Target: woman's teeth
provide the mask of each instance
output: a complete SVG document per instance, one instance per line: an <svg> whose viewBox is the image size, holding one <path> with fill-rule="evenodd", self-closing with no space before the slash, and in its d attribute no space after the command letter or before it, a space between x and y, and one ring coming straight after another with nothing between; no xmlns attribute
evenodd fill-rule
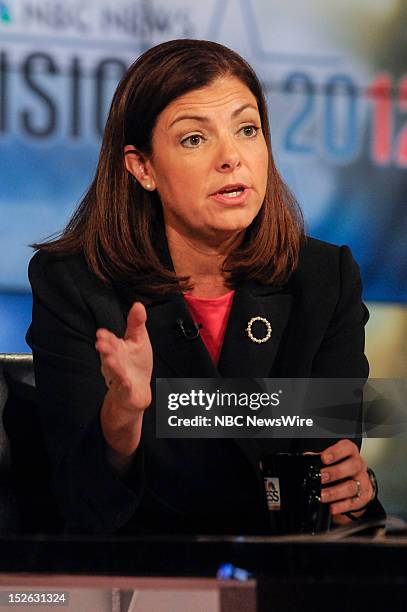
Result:
<svg viewBox="0 0 407 612"><path fill-rule="evenodd" d="M243 190L238 190L240 191L227 192L223 192L220 194L229 198L233 198L238 196L241 195L241 194Z"/></svg>

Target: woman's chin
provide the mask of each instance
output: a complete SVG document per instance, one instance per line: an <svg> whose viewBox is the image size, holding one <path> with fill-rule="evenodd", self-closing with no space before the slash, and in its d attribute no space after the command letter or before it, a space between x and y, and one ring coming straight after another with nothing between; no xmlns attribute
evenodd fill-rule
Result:
<svg viewBox="0 0 407 612"><path fill-rule="evenodd" d="M214 232L241 232L246 230L250 226L254 219L256 215L251 212L247 211L235 211L235 215L219 215L216 219L212 220L211 226Z"/></svg>

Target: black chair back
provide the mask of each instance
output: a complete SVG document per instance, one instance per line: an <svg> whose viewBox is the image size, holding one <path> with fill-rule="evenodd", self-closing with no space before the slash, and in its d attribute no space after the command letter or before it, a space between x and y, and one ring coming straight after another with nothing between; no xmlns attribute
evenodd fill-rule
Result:
<svg viewBox="0 0 407 612"><path fill-rule="evenodd" d="M18 531L25 533L55 533L62 530L63 523L50 487L50 467L41 430L35 383L32 354L0 354L0 369L7 387L7 396L4 403L3 422L8 441L9 471L15 492L18 517Z"/></svg>

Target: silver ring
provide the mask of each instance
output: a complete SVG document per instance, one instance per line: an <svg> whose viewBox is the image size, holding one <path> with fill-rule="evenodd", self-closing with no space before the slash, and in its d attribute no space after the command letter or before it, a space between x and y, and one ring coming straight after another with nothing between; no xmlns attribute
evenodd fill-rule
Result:
<svg viewBox="0 0 407 612"><path fill-rule="evenodd" d="M353 481L356 485L356 492L353 498L360 498L361 496L361 484L359 480L355 479L353 479Z"/></svg>

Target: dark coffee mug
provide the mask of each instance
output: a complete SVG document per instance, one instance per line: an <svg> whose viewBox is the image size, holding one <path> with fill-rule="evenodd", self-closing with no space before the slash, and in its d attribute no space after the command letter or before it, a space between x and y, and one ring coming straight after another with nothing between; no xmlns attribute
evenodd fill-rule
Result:
<svg viewBox="0 0 407 612"><path fill-rule="evenodd" d="M320 471L323 464L319 454L287 453L276 453L261 457L261 464L268 508L273 532L279 534L316 534L330 530L331 517L328 504L321 503L321 488L327 485L321 485Z"/></svg>

